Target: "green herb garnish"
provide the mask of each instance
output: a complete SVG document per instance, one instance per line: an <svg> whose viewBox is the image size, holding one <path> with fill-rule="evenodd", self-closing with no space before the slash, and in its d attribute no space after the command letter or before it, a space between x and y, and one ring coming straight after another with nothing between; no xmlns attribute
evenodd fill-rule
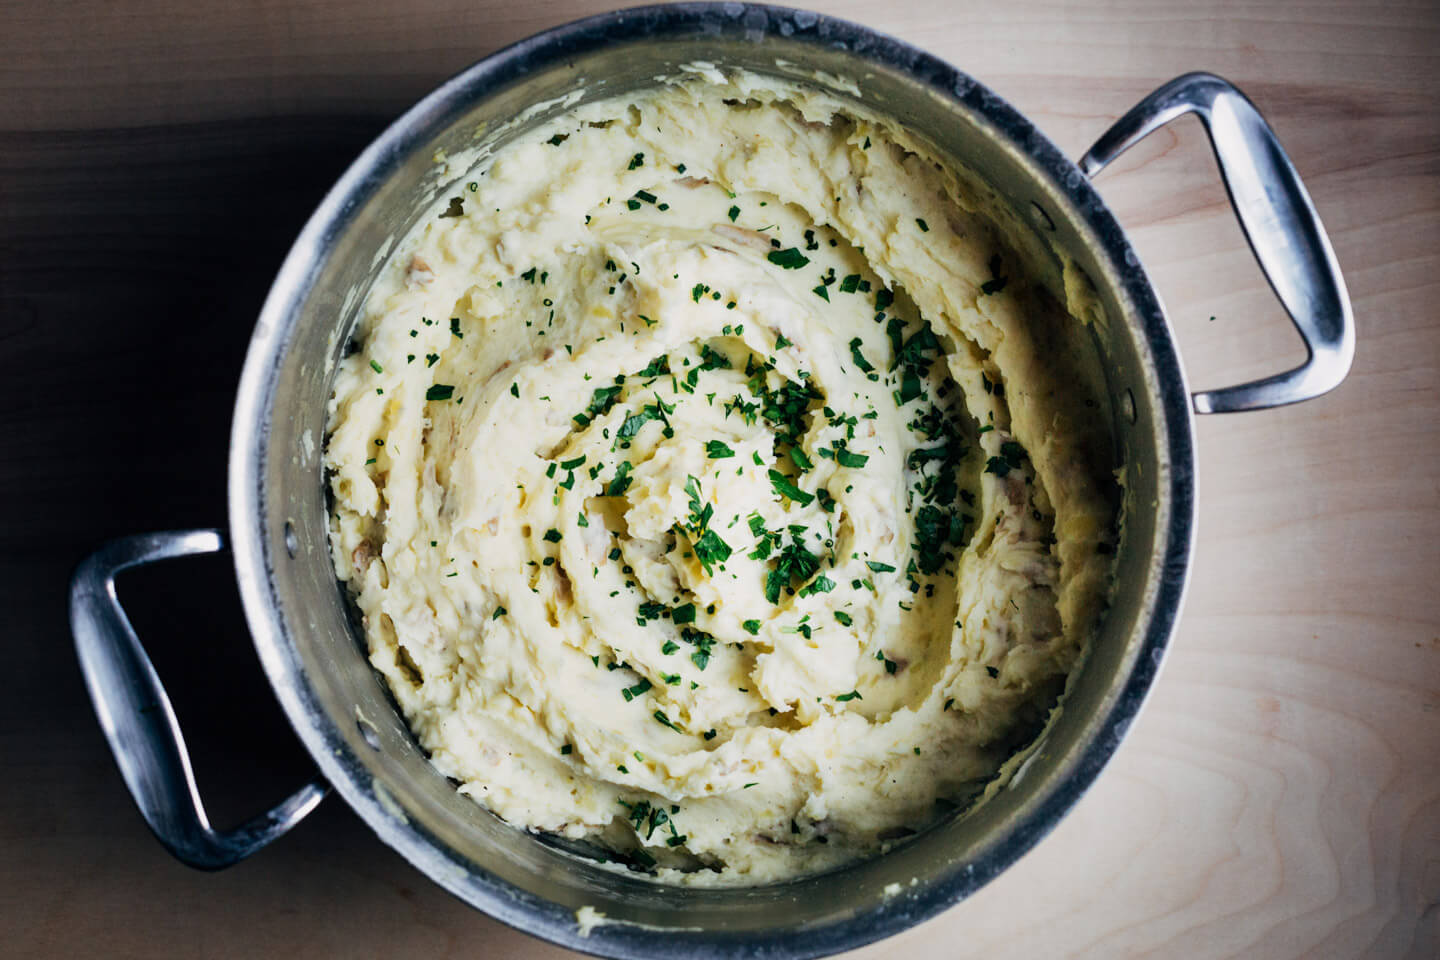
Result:
<svg viewBox="0 0 1440 960"><path fill-rule="evenodd" d="M671 721L663 711L657 710L651 715L656 721L682 735L685 732L682 727Z"/></svg>
<svg viewBox="0 0 1440 960"><path fill-rule="evenodd" d="M785 269L801 269L811 261L797 249L792 247L779 250L773 250L766 256L769 261Z"/></svg>
<svg viewBox="0 0 1440 960"><path fill-rule="evenodd" d="M794 485L791 481L778 471L772 469L768 471L768 476L775 491L782 496L794 502L801 507L808 506L814 499L814 495L808 493Z"/></svg>
<svg viewBox="0 0 1440 960"><path fill-rule="evenodd" d="M652 686L651 682L646 678L642 678L638 683L621 691L624 700L628 702L650 690Z"/></svg>
<svg viewBox="0 0 1440 960"><path fill-rule="evenodd" d="M634 466L628 461L622 461L617 467L615 476L605 488L607 496L617 497L623 495L634 480L629 475Z"/></svg>

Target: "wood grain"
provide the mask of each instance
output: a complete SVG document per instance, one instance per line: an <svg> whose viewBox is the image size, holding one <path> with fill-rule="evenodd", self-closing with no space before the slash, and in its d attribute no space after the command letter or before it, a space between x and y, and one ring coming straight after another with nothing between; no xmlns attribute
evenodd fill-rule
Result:
<svg viewBox="0 0 1440 960"><path fill-rule="evenodd" d="M816 6L921 44L979 77L1026 112L1072 156L1146 91L1185 69L1214 69L1245 89L1272 122L1308 183L1348 276L1360 329L1356 369L1344 387L1320 401L1263 414L1200 421L1201 526L1186 614L1147 709L1105 776L1047 841L962 906L854 957L1432 957L1440 955L1440 403L1440 10L1434 3L1250 2L957 3L840 1ZM204 876L172 863L134 813L84 700L64 618L64 580L85 551L112 534L223 522L226 427L244 345L269 279L311 206L363 143L434 83L496 47L609 4L571 1L426 0L389 6L345 0L0 4L0 380L7 388L0 410L0 598L8 615L0 699L0 953L19 956L567 957L454 901L388 851L336 800L273 849L228 872ZM1167 300L1193 385L1214 387L1276 370L1304 354L1244 246L1199 127L1184 122L1144 142L1098 181ZM253 661L223 560L141 573L122 584L199 754L202 785L225 819L297 782L307 767Z"/></svg>

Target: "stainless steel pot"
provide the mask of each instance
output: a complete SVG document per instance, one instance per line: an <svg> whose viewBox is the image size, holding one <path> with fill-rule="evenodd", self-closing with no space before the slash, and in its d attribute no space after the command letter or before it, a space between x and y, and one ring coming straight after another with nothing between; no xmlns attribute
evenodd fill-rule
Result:
<svg viewBox="0 0 1440 960"><path fill-rule="evenodd" d="M154 534L112 542L81 565L72 584L71 620L90 695L129 788L151 828L178 858L203 869L225 867L281 835L334 787L384 841L452 893L500 920L560 944L613 957L814 956L857 946L913 925L965 897L1033 846L1080 797L1115 750L1155 677L1184 594L1193 537L1195 464L1191 414L1253 410L1315 397L1343 380L1354 352L1350 303L1330 245L1296 171L1251 103L1221 78L1193 73L1167 84L1133 108L1076 165L1003 100L963 73L926 53L852 23L789 9L730 3L662 6L614 12L554 29L496 53L444 84L400 118L355 161L313 214L279 273L255 328L236 401L230 468L230 545L254 643L281 705L321 771L315 782L237 830L219 833L206 819L170 702L116 599L113 576L125 567L224 548L217 530ZM364 656L330 564L320 450L332 375L366 290L396 237L408 233L430 199L463 174L432 163L438 149L454 155L532 106L578 92L583 102L635 91L697 59L769 74L847 77L859 83L863 104L886 113L987 178L1051 247L1069 252L1098 288L1109 321L1093 328L1108 379L1120 455L1129 468L1117 590L1101 632L1027 766L992 798L879 857L832 874L752 889L678 889L594 865L546 839L509 827L464 796L429 764ZM1263 269L1309 346L1307 363L1284 375L1191 397L1159 298L1125 235L1088 179L1149 131L1187 112L1197 113L1210 133L1231 199ZM609 919L586 934L575 916L586 905ZM551 107L510 128L514 134L548 118Z"/></svg>

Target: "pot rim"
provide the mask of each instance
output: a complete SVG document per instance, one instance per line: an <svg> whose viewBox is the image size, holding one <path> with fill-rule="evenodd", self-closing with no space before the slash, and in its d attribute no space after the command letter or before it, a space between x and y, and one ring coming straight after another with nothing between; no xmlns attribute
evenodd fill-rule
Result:
<svg viewBox="0 0 1440 960"><path fill-rule="evenodd" d="M283 710L325 777L379 837L435 882L496 920L570 949L613 957L654 957L657 936L664 936L664 953L681 957L733 956L810 957L856 948L918 924L965 898L1042 840L1085 793L1119 745L1153 684L1183 601L1193 544L1195 466L1192 417L1186 381L1161 302L1121 227L1080 169L1022 114L968 74L909 44L851 21L784 7L736 3L678 3L618 10L563 24L493 52L437 87L386 128L342 174L307 221L279 271L260 312L240 380L232 428L228 483L231 543L242 602L259 658ZM1152 582L1137 626L1144 634L1129 674L1069 771L1018 820L1014 830L979 848L975 857L932 885L879 901L827 925L767 932L760 943L754 934L604 923L581 935L574 912L489 874L414 823L400 823L365 782L370 777L321 705L288 634L273 584L276 574L264 488L270 407L278 366L325 251L402 159L492 90L533 71L620 40L699 34L843 47L862 66L899 71L989 122L1031 161L1032 169L1072 206L1077 228L1105 258L1102 264L1140 329L1142 377L1156 398L1157 452L1163 471L1156 540L1148 571Z"/></svg>

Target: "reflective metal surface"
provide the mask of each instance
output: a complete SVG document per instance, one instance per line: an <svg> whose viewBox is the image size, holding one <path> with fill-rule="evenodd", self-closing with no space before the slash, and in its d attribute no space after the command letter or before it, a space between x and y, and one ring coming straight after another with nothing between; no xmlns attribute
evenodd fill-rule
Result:
<svg viewBox="0 0 1440 960"><path fill-rule="evenodd" d="M222 536L216 530L192 530L134 536L113 541L85 560L74 574L70 594L70 618L77 651L93 705L123 777L148 826L177 859L200 869L218 869L232 865L286 833L318 804L329 789L322 781L311 782L271 809L227 832L212 829L197 789L189 757L169 699L118 599L114 577L124 570L172 558L223 550Z"/></svg>
<svg viewBox="0 0 1440 960"><path fill-rule="evenodd" d="M507 923L567 946L616 957L813 956L851 948L911 926L965 897L1029 849L1084 792L1124 735L1156 673L1183 593L1193 523L1193 456L1188 392L1159 302L1125 236L1083 174L1020 114L973 79L928 54L860 27L806 12L725 3L626 10L562 27L497 53L442 86L394 124L348 170L302 232L265 305L243 372L232 435L231 529L241 594L262 662L292 723L328 779L384 841L457 896ZM1119 454L1130 467L1125 538L1117 558L1121 585L1105 624L1027 769L987 802L874 859L832 874L750 889L675 888L582 859L490 815L431 767L358 647L329 561L321 448L333 363L345 348L360 302L394 236L403 235L422 214L416 198L438 197L465 174L431 162L475 147L477 129L498 140L523 130L512 121L530 106L574 95L587 102L647 88L697 59L810 82L823 75L854 79L864 108L883 111L987 179L1043 242L1068 254L1091 277L1110 320L1094 328L1116 410L1133 409L1115 422ZM582 937L574 911L590 905L611 920Z"/></svg>
<svg viewBox="0 0 1440 960"><path fill-rule="evenodd" d="M863 27L802 11L726 2L622 10L557 28L502 50L439 87L391 126L348 169L309 220L277 277L253 335L237 398L230 465L230 527L239 587L258 653L283 708L325 777L386 843L454 894L506 923L566 946L613 957L810 957L855 947L918 923L961 899L1005 868L1045 835L1086 790L1124 736L1156 674L1182 601L1193 536L1194 458L1189 394L1160 302L1126 236L1080 170L1010 105L947 63ZM1010 203L1019 224L1056 254L1049 281L1058 283L1060 256L1071 259L1095 286L1105 317L1090 327L1107 382L1118 457L1127 467L1124 532L1117 556L1117 586L1104 624L1024 769L987 800L874 859L831 873L763 887L735 889L677 888L579 857L547 839L510 827L464 796L428 762L362 651L330 563L321 451L335 362L345 349L364 294L389 253L429 205L468 173L434 160L502 142L574 105L645 89L698 60L809 83L894 119L979 175ZM164 703L152 671L96 661L113 639L79 636L120 613L86 598L77 619L77 641L97 705L112 703L112 686L141 690L140 702ZM165 724L139 729L154 762L182 772L168 778L169 803L183 793L204 826L179 734L165 705ZM103 595L114 557L85 572L85 598ZM583 932L574 915L583 906L599 911L607 922ZM160 556L168 549L219 549L217 538L139 555ZM134 735L111 740L124 769ZM150 795L145 776L126 774L136 798ZM825 77L854 80L858 97Z"/></svg>
<svg viewBox="0 0 1440 960"><path fill-rule="evenodd" d="M1272 286L1304 340L1308 355L1305 363L1291 371L1240 385L1196 394L1193 399L1196 413L1220 413L1262 409L1313 399L1340 385L1350 369L1354 351L1354 324L1349 296L1331 245L1302 181L1267 123L1246 96L1222 78L1209 73L1190 73L1171 81L1145 98L1102 135L1079 162L1080 169L1091 178L1136 142L1176 118L1192 112L1200 118L1210 138L1234 208L1255 255Z"/></svg>

